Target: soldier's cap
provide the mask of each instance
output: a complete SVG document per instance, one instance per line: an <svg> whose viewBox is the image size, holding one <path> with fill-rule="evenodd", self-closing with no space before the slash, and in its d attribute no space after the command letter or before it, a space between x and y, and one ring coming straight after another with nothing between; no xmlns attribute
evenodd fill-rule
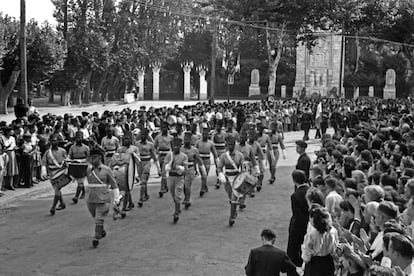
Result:
<svg viewBox="0 0 414 276"><path fill-rule="evenodd" d="M174 137L172 141L173 144L176 145L182 145L183 142L181 138L177 137Z"/></svg>
<svg viewBox="0 0 414 276"><path fill-rule="evenodd" d="M297 145L301 147L306 149L307 147L307 143L305 141L301 140L297 140L296 142L296 146Z"/></svg>

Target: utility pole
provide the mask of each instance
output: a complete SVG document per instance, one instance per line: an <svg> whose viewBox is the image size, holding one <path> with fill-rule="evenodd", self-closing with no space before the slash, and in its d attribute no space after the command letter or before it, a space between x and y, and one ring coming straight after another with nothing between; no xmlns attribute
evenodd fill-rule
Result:
<svg viewBox="0 0 414 276"><path fill-rule="evenodd" d="M23 100L25 105L26 103L27 105L28 98L27 75L27 69L26 50L27 52L26 45L26 0L20 0L20 64L21 68L20 81L20 96Z"/></svg>
<svg viewBox="0 0 414 276"><path fill-rule="evenodd" d="M216 57L217 31L217 23L215 19L214 19L212 23L213 27L212 42L212 47L211 64L212 68L211 69L210 90L210 103L214 103L215 92L216 78Z"/></svg>

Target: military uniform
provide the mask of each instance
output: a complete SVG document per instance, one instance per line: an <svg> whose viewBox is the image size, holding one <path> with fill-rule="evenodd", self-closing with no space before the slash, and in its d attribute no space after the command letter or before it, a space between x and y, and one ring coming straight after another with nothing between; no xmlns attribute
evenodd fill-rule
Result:
<svg viewBox="0 0 414 276"><path fill-rule="evenodd" d="M259 133L259 135L257 139L257 141L260 146L264 159L266 156L268 160L268 164L270 164L274 163L275 156L274 155L272 147L272 143L269 135L265 133ZM261 190L262 185L264 177L264 164L261 164L261 173L258 178L258 185L256 189Z"/></svg>
<svg viewBox="0 0 414 276"><path fill-rule="evenodd" d="M71 160L76 161L80 163L86 164L87 160L88 156L89 158L90 151L89 147L84 144L79 145L75 144L70 147L69 152L69 157ZM85 194L85 189L84 184L85 180L86 172L83 174L82 172L81 177L76 178L78 185L75 196L73 199L73 203L77 203L79 195L81 199L84 198Z"/></svg>
<svg viewBox="0 0 414 276"><path fill-rule="evenodd" d="M217 152L217 155L220 156L226 151L226 134L221 130L217 131L217 129L213 134L213 142ZM217 181L216 185L216 189L220 187L220 183L221 182ZM218 174L218 172L215 173ZM217 164L216 165L217 167Z"/></svg>
<svg viewBox="0 0 414 276"><path fill-rule="evenodd" d="M184 172L188 170L188 158L186 154L180 152L177 154L173 154L175 153L168 154L165 160L166 166L168 166L169 175L168 180L168 184L170 191L172 197L175 205L174 219L178 218L178 217L181 212L181 204L183 200L184 180Z"/></svg>
<svg viewBox="0 0 414 276"><path fill-rule="evenodd" d="M284 152L285 148L283 141L283 138L281 134L277 132L272 132L270 135L270 140L272 145L272 149L274 158L273 162L271 162L272 157L268 151L268 158L270 166L271 178L269 181L272 183L275 181L276 169L280 154L279 151L279 145Z"/></svg>
<svg viewBox="0 0 414 276"><path fill-rule="evenodd" d="M191 190L192 182L195 176L195 169L196 163L202 163L198 149L192 146L188 148L184 146L180 151L187 155L188 161L188 169L185 171L184 176L184 199L183 203L187 209L191 204L190 200L191 196Z"/></svg>
<svg viewBox="0 0 414 276"><path fill-rule="evenodd" d="M235 178L240 172L242 168L242 165L244 161L244 157L242 153L236 150L231 153L226 152L220 155L217 170L222 174L224 168L224 174L226 179L225 188L230 201L230 215L229 224L232 225L237 216L236 208L238 203L238 198L233 194L232 185Z"/></svg>
<svg viewBox="0 0 414 276"><path fill-rule="evenodd" d="M208 190L207 183L207 179L210 169L211 162L210 157L210 156L212 152L215 159L216 161L217 157L217 153L214 144L211 140L203 141L205 140L199 140L196 145L196 147L198 150L203 163L206 171L206 175L202 177L202 181L201 185L200 196L209 191Z"/></svg>
<svg viewBox="0 0 414 276"><path fill-rule="evenodd" d="M165 167L165 159L167 155L171 152L171 144L173 137L174 136L168 135L164 135L161 133L157 135L154 141L154 146L155 148L158 152L158 159L160 164L161 172L161 186L159 194L161 198L162 197L164 193L168 192L167 179L167 177Z"/></svg>
<svg viewBox="0 0 414 276"><path fill-rule="evenodd" d="M104 229L104 219L108 213L110 208L111 198L109 192L109 188L113 189L115 193L115 201L119 201L119 192L118 187L111 169L103 164L96 168L92 167L88 168L87 176L86 191L86 199L87 207L91 215L95 220L95 236L93 244L95 247L99 243L98 241L107 235ZM118 190L118 194L117 196L115 190Z"/></svg>
<svg viewBox="0 0 414 276"><path fill-rule="evenodd" d="M140 154L140 159L141 161L139 167L139 173L141 181L140 186L140 199L137 206L141 207L143 204L143 202L148 200L149 196L147 190L147 185L149 178L151 167L151 159L153 159L155 163L157 160L156 151L153 143L146 141L144 142L140 141L136 144Z"/></svg>

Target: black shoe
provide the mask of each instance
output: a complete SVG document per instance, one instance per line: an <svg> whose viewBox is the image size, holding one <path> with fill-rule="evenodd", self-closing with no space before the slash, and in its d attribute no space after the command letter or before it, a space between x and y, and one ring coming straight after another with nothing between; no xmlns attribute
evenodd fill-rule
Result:
<svg viewBox="0 0 414 276"><path fill-rule="evenodd" d="M269 178L269 184L273 184L275 182L275 178L271 178L270 180Z"/></svg>
<svg viewBox="0 0 414 276"><path fill-rule="evenodd" d="M101 236L101 238L102 238L106 237L107 233L104 229L103 232Z"/></svg>
<svg viewBox="0 0 414 276"><path fill-rule="evenodd" d="M215 185L216 189L220 189L220 184L218 183Z"/></svg>
<svg viewBox="0 0 414 276"><path fill-rule="evenodd" d="M159 198L162 198L164 193L163 192L159 192Z"/></svg>
<svg viewBox="0 0 414 276"><path fill-rule="evenodd" d="M206 193L204 191L200 191L200 197L204 197L202 196Z"/></svg>
<svg viewBox="0 0 414 276"><path fill-rule="evenodd" d="M188 208L191 207L191 203L184 203L184 206L186 210L190 209Z"/></svg>
<svg viewBox="0 0 414 276"><path fill-rule="evenodd" d="M99 240L95 238L94 238L92 242L93 248L96 248L99 244Z"/></svg>
<svg viewBox="0 0 414 276"><path fill-rule="evenodd" d="M242 210L243 210L247 207L246 204L240 204L239 209Z"/></svg>
<svg viewBox="0 0 414 276"><path fill-rule="evenodd" d="M178 215L174 215L173 218L173 223L176 224L178 222L179 218L179 216Z"/></svg>
<svg viewBox="0 0 414 276"><path fill-rule="evenodd" d="M149 200L150 196L149 198L149 195L145 195L142 201L144 201L144 202Z"/></svg>
<svg viewBox="0 0 414 276"><path fill-rule="evenodd" d="M83 193L82 193L79 198L80 199L84 199L85 198L85 194Z"/></svg>
<svg viewBox="0 0 414 276"><path fill-rule="evenodd" d="M54 216L55 214L55 209L53 208L49 210L51 211L50 212L51 216Z"/></svg>
<svg viewBox="0 0 414 276"><path fill-rule="evenodd" d="M74 197L73 199L72 197L73 204L77 204L78 202L78 198Z"/></svg>
<svg viewBox="0 0 414 276"><path fill-rule="evenodd" d="M133 203L129 203L128 207L129 209L130 210L136 207L135 206Z"/></svg>
<svg viewBox="0 0 414 276"><path fill-rule="evenodd" d="M249 195L252 199L253 197L254 199L255 195L254 193L250 193Z"/></svg>
<svg viewBox="0 0 414 276"><path fill-rule="evenodd" d="M121 217L123 220L126 216L126 213L121 213Z"/></svg>
<svg viewBox="0 0 414 276"><path fill-rule="evenodd" d="M137 204L140 209L143 205L143 202L138 202Z"/></svg>
<svg viewBox="0 0 414 276"><path fill-rule="evenodd" d="M230 219L229 222L229 226L232 227L234 225L235 221L234 219Z"/></svg>
<svg viewBox="0 0 414 276"><path fill-rule="evenodd" d="M260 192L262 188L261 186L257 186L256 188L257 192Z"/></svg>
<svg viewBox="0 0 414 276"><path fill-rule="evenodd" d="M61 204L55 209L58 210L62 210L66 208L66 205L65 204Z"/></svg>

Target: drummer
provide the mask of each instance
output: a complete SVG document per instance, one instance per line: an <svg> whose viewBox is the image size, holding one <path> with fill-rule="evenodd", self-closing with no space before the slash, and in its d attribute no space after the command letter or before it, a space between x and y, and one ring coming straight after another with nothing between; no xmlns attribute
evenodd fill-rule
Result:
<svg viewBox="0 0 414 276"><path fill-rule="evenodd" d="M174 201L175 209L173 216L173 222L177 223L179 219L179 215L181 212L181 204L183 200L184 178L184 172L188 170L188 158L185 153L181 152L182 140L181 138L175 137L172 142L173 152L167 155L165 161L166 171L169 176L167 181L169 186L171 195Z"/></svg>
<svg viewBox="0 0 414 276"><path fill-rule="evenodd" d="M76 180L78 184L76 191L75 196L72 200L74 204L77 204L79 198L82 199L85 197L85 189L84 185L86 174L87 163L87 159L89 156L90 150L88 146L83 143L83 132L78 131L75 136L75 144L70 147L69 152L69 159L78 163L79 169L75 171L77 173L72 175ZM69 166L77 166L73 165L69 164ZM79 166L84 165L86 166Z"/></svg>
<svg viewBox="0 0 414 276"><path fill-rule="evenodd" d="M186 132L184 135L184 145L181 151L187 155L188 159L188 170L185 171L184 176L184 199L183 204L186 210L191 206L191 188L193 180L195 176L195 167L198 163L202 176L206 175L206 170L203 162L200 156L198 149L191 145L192 132Z"/></svg>
<svg viewBox="0 0 414 276"><path fill-rule="evenodd" d="M67 157L67 152L63 148L59 147L59 139L57 134L53 134L50 139L51 148L44 153L42 160L42 169L41 176L43 180L49 175L51 184L54 189L54 197L52 207L50 210L50 214L53 216L55 214L55 210L61 210L66 208L65 203L64 203L60 189L56 184L53 177L62 170L65 161ZM59 201L60 203L58 207L56 206Z"/></svg>
<svg viewBox="0 0 414 276"><path fill-rule="evenodd" d="M229 138L226 142L227 148L226 152L220 155L218 164L217 169L219 175L219 179L221 183L225 185L225 189L228 195L230 202L230 212L229 225L233 226L234 223L237 216L237 212L236 208L238 203L239 205L238 199L233 192L232 185L236 177L241 171L244 160L243 154L235 149L236 145L235 139Z"/></svg>
<svg viewBox="0 0 414 276"><path fill-rule="evenodd" d="M159 194L160 199L164 194L168 192L167 181L167 177L165 169L165 158L170 151L171 153L171 145L173 137L168 132L168 123L164 121L161 124L161 133L156 136L154 142L154 146L158 153L158 158L161 170L161 186Z"/></svg>
<svg viewBox="0 0 414 276"><path fill-rule="evenodd" d="M148 201L149 197L147 189L147 184L149 179L151 167L151 158L157 166L158 173L161 177L161 169L157 159L156 151L153 143L148 141L149 131L144 127L141 132L140 139L136 145L138 147L141 161L139 167L139 175L141 180L140 185L140 198L138 202L138 206L141 207L143 206L143 202Z"/></svg>
<svg viewBox="0 0 414 276"><path fill-rule="evenodd" d="M213 142L209 139L209 129L207 124L202 122L201 126L202 130L202 139L197 142L196 144L196 148L198 149L206 171L206 175L202 175L201 182L200 197L201 197L206 193L208 192L207 179L210 169L211 162L210 157L211 153L212 153L216 164L218 164L218 157L216 149Z"/></svg>
<svg viewBox="0 0 414 276"><path fill-rule="evenodd" d="M101 144L102 148L105 150L105 154L104 161L105 165L110 166L109 163L116 151L120 145L119 139L113 135L113 130L111 126L107 126L105 130L106 132L106 136L102 139Z"/></svg>
<svg viewBox="0 0 414 276"><path fill-rule="evenodd" d="M87 194L86 199L88 209L90 213L95 220L95 236L92 242L94 248L99 245L99 240L107 235L104 229L104 217L108 214L111 200L108 188L113 189L114 199L114 204L119 205L119 189L114 177L112 170L108 167L102 164L103 151L94 148L91 152L90 161L91 165L87 171L86 194Z"/></svg>

